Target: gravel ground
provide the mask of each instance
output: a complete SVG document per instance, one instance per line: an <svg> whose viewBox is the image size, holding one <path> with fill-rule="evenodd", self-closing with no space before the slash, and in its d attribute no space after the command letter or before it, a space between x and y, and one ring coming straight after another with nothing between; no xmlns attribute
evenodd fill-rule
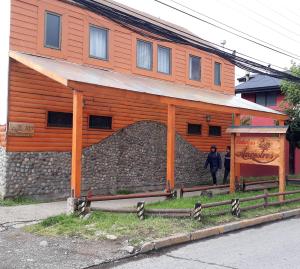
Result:
<svg viewBox="0 0 300 269"><path fill-rule="evenodd" d="M52 237L50 238L38 236L25 232L21 229L17 228L8 228L10 229L0 231L0 268L3 269L35 268L52 269L65 269L86 268L90 266L99 264L107 260L120 258L128 255L128 253L122 249L126 243L119 240L93 241L76 238Z"/></svg>

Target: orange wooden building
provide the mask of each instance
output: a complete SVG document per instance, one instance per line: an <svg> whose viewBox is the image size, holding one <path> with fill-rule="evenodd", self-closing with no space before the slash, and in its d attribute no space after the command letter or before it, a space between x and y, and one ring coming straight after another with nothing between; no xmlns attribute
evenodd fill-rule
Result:
<svg viewBox="0 0 300 269"><path fill-rule="evenodd" d="M138 190L163 189L168 181L170 186L183 183L189 185L199 184L209 177L203 169L203 163L211 144L216 144L220 152L225 152L226 145L230 145L230 136L224 131L233 123L233 116L237 124L240 114L255 115L281 120L286 118L281 113L236 97L234 85L234 65L219 56L191 46L168 41L165 37L135 28L131 28L85 5L87 1L57 0L11 0L8 6L2 10L11 14L6 26L10 33L5 42L8 50L1 52L8 62L1 81L0 154L0 193L2 197L22 196L64 197L70 194L70 181L72 173L72 188L75 194L92 189L94 193L108 193L123 189ZM98 0L99 8L138 19L151 27L159 27L185 38L191 37L205 46L212 46L209 42L197 37L185 29L112 1Z"/></svg>

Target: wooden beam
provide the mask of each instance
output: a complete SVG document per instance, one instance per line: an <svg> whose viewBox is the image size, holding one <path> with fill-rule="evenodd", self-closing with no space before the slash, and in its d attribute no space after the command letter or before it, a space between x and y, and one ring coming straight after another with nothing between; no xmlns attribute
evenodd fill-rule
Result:
<svg viewBox="0 0 300 269"><path fill-rule="evenodd" d="M168 105L167 135L167 189L169 189L173 190L175 186L175 142L176 144L175 137L175 113L176 115L175 106L173 105Z"/></svg>
<svg viewBox="0 0 300 269"><path fill-rule="evenodd" d="M285 153L286 135L284 134L279 134L280 142L280 152L279 161L280 159L279 166L279 192L285 192L286 186L286 166ZM279 201L282 201L286 198L282 195L280 196L279 197ZM284 121L279 121L279 125L282 126L284 126Z"/></svg>
<svg viewBox="0 0 300 269"><path fill-rule="evenodd" d="M72 141L72 160L71 183L71 193L72 197L77 198L81 197L81 177L82 161L81 163L82 155L82 130L83 98L83 93L76 90L73 90L73 118Z"/></svg>
<svg viewBox="0 0 300 269"><path fill-rule="evenodd" d="M236 163L235 166L235 183L240 183L240 165L241 167L240 163ZM234 126L240 126L241 123L240 114L235 114L234 117ZM240 134L236 134L236 136L240 136Z"/></svg>
<svg viewBox="0 0 300 269"><path fill-rule="evenodd" d="M235 191L235 135L233 132L231 135L231 153L230 170L230 193L234 193Z"/></svg>

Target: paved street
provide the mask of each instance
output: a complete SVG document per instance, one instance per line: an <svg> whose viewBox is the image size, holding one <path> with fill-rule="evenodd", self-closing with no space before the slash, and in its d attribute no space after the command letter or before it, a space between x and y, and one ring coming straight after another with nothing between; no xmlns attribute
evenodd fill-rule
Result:
<svg viewBox="0 0 300 269"><path fill-rule="evenodd" d="M125 269L128 268L132 269L137 268L182 269L203 268L237 268L241 269L252 268L273 268L300 268L300 257L299 253L300 243L300 218L295 218L263 226L237 232L187 245L174 249L165 252L160 255L152 255L142 259L138 258L136 260L121 264L112 266L111 268Z"/></svg>

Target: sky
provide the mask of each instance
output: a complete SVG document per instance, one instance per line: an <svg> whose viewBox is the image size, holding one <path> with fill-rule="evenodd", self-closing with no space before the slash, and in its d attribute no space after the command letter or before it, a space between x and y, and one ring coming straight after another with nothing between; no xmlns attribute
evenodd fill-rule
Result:
<svg viewBox="0 0 300 269"><path fill-rule="evenodd" d="M300 57L300 22L299 18L300 10L300 1L292 0L250 0L211 0L207 1L201 0L176 0L177 2L190 8L249 34L257 38L272 44ZM184 27L188 29L202 38L217 44L221 44L222 39L227 41L225 46L236 51L269 63L273 67L278 66L284 68L290 67L292 59L298 64L300 61L267 49L245 40L181 13L152 0L114 0L121 3ZM236 68L236 78L245 75L246 71ZM184 9L171 0L161 0L162 2ZM184 10L208 21L208 19L192 11L186 9Z"/></svg>

